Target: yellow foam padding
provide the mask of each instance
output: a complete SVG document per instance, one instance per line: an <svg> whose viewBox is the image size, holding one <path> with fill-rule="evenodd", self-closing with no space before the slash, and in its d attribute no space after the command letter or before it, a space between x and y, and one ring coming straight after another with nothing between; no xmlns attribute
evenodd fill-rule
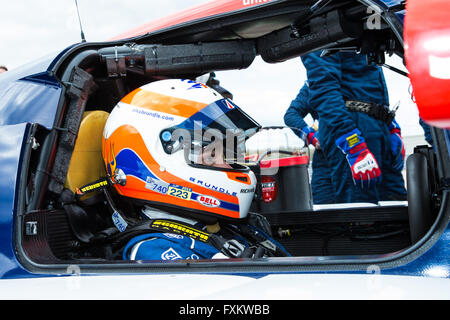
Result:
<svg viewBox="0 0 450 320"><path fill-rule="evenodd" d="M75 193L76 189L94 181L106 175L105 166L102 156L102 136L104 127L109 114L109 113L102 111L89 111L84 113L71 159L67 176L66 178L65 187ZM88 197L89 195L84 196Z"/></svg>

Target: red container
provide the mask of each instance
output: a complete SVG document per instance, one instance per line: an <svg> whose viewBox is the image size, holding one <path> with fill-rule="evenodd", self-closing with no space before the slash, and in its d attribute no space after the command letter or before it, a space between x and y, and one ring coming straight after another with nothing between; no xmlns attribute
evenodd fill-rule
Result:
<svg viewBox="0 0 450 320"><path fill-rule="evenodd" d="M313 208L312 195L308 170L309 160L309 156L290 156L290 157L265 160L260 161L259 166L252 168L256 174L258 179L258 187L260 191L257 199L253 202L251 210L260 213L273 213L292 212L311 211Z"/></svg>

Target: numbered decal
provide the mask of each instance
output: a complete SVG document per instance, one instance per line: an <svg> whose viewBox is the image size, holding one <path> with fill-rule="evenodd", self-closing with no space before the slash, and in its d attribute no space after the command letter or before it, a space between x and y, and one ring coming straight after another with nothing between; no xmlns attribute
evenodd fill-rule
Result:
<svg viewBox="0 0 450 320"><path fill-rule="evenodd" d="M192 189L171 184L170 185L168 189L168 195L179 198L185 200L190 200L192 195Z"/></svg>
<svg viewBox="0 0 450 320"><path fill-rule="evenodd" d="M169 184L163 181L150 178L148 176L145 187L150 190L161 194L167 194L167 193L169 190Z"/></svg>

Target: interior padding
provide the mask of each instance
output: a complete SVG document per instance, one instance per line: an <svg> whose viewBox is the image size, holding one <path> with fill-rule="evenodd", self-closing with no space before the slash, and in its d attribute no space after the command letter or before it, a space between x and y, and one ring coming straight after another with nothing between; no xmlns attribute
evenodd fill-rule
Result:
<svg viewBox="0 0 450 320"><path fill-rule="evenodd" d="M74 194L78 188L94 181L106 175L105 167L102 156L102 136L104 127L109 114L104 111L89 111L84 113L80 126L80 128L71 159L65 184L65 188L70 189ZM88 194L83 197L87 197L93 194Z"/></svg>

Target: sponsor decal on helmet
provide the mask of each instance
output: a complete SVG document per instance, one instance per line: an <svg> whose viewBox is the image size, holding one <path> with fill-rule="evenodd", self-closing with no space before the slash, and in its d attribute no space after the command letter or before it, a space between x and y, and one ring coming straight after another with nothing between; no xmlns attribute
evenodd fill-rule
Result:
<svg viewBox="0 0 450 320"><path fill-rule="evenodd" d="M193 89L208 88L207 86L201 83L197 83L193 84L190 88L187 89L189 90Z"/></svg>
<svg viewBox="0 0 450 320"><path fill-rule="evenodd" d="M229 190L219 186L214 185L210 183L197 179L193 177L190 177L189 179L190 181L199 185L215 191L216 191L233 196L237 196L237 193L235 192L230 192Z"/></svg>
<svg viewBox="0 0 450 320"><path fill-rule="evenodd" d="M221 203L219 200L213 197L204 195L199 195L197 198L197 200L201 205L209 207L219 207Z"/></svg>
<svg viewBox="0 0 450 320"><path fill-rule="evenodd" d="M169 183L166 182L161 180L154 179L150 177L147 177L147 182L146 180L145 188L146 188L152 191L162 194L167 194L167 193L169 189Z"/></svg>
<svg viewBox="0 0 450 320"><path fill-rule="evenodd" d="M228 109L234 109L234 106L227 100L225 100L225 102L227 106Z"/></svg>
<svg viewBox="0 0 450 320"><path fill-rule="evenodd" d="M192 189L185 187L180 186L172 184L170 184L168 190L167 194L171 196L179 198L185 200L190 200L192 195Z"/></svg>
<svg viewBox="0 0 450 320"><path fill-rule="evenodd" d="M255 188L251 188L247 189L241 189L240 193L251 193L255 191Z"/></svg>
<svg viewBox="0 0 450 320"><path fill-rule="evenodd" d="M152 112L146 110L135 108L131 111L134 113L147 116L158 119L170 121L174 121L176 119L172 116L170 116L156 112L152 111Z"/></svg>
<svg viewBox="0 0 450 320"><path fill-rule="evenodd" d="M181 79L182 82L185 82L189 84L191 84L193 85L186 90L189 90L196 89L209 88L205 84L188 79Z"/></svg>

